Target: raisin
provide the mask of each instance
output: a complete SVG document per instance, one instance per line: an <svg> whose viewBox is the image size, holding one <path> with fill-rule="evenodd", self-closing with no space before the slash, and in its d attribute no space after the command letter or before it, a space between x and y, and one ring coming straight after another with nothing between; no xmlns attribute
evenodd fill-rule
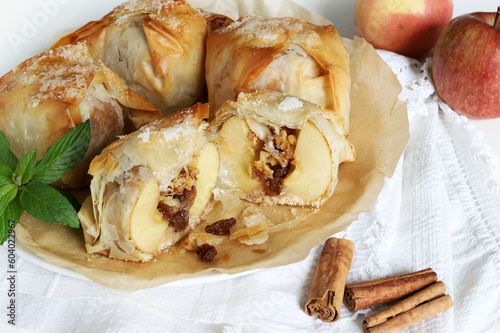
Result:
<svg viewBox="0 0 500 333"><path fill-rule="evenodd" d="M160 201L158 204L157 209L159 210L163 217L163 219L167 220L167 221L171 219L171 215L172 217L175 213L172 207Z"/></svg>
<svg viewBox="0 0 500 333"><path fill-rule="evenodd" d="M275 166L270 166L273 171L273 178L266 178L264 183L265 185L265 189L266 195L271 196L276 196L280 194L283 188L283 180L287 175L289 171L289 166L285 167L281 167L279 164Z"/></svg>
<svg viewBox="0 0 500 333"><path fill-rule="evenodd" d="M274 166L270 166L273 171L273 175L274 177L285 178L287 175L289 171L289 166L285 167L282 167L278 164Z"/></svg>
<svg viewBox="0 0 500 333"><path fill-rule="evenodd" d="M189 213L185 210L180 210L174 214L171 220L169 220L169 225L174 227L174 231L177 232L185 231L189 223Z"/></svg>
<svg viewBox="0 0 500 333"><path fill-rule="evenodd" d="M188 188L184 189L181 195L179 196L173 196L176 197L180 200L180 208L188 211L194 202L197 192L196 188L194 186L189 189Z"/></svg>
<svg viewBox="0 0 500 333"><path fill-rule="evenodd" d="M282 167L279 164L275 166L270 166L271 170L273 170L273 177L271 178L266 177L258 168L253 168L253 176L258 180L264 185L264 190L266 195L271 196L276 196L280 195L283 188L283 181L289 172L290 166Z"/></svg>
<svg viewBox="0 0 500 333"><path fill-rule="evenodd" d="M266 195L271 196L276 196L280 195L283 187L283 179L278 177L274 177L276 178L269 178L265 180L265 191Z"/></svg>
<svg viewBox="0 0 500 333"><path fill-rule="evenodd" d="M187 227L189 223L189 216L188 212L184 210L179 210L176 213L172 207L160 201L157 208L160 212L165 220L169 221L169 225L173 227L175 232L184 231Z"/></svg>
<svg viewBox="0 0 500 333"><path fill-rule="evenodd" d="M174 197L180 201L180 205L179 210L175 211L172 207L160 201L158 204L157 208L160 212L165 220L169 221L169 225L173 227L175 232L180 232L185 230L189 224L189 210L193 203L196 195L196 188L192 187L191 189L184 189L182 195L174 195Z"/></svg>
<svg viewBox="0 0 500 333"><path fill-rule="evenodd" d="M215 235L229 235L230 233L230 229L236 224L236 220L235 218L231 218L229 219L221 220L205 227L205 231L208 233Z"/></svg>
<svg viewBox="0 0 500 333"><path fill-rule="evenodd" d="M196 253L201 261L206 262L211 262L215 257L217 255L217 251L215 247L211 245L207 244L204 244L196 248Z"/></svg>

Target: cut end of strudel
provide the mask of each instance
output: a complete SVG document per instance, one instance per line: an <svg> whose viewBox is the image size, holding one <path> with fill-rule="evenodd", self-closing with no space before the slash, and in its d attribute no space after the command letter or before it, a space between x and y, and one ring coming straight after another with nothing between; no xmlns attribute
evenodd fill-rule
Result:
<svg viewBox="0 0 500 333"><path fill-rule="evenodd" d="M208 104L198 104L194 106L152 123L110 145L92 161L89 172L93 177L91 184L91 195L83 205L79 215L85 235L87 252L100 253L112 258L134 261L150 261L183 237L198 224L208 205L215 187L219 170L219 156L217 148L214 143L208 141L205 132L207 124L202 120L208 116Z"/></svg>
<svg viewBox="0 0 500 333"><path fill-rule="evenodd" d="M263 90L250 93L240 93L236 101L228 101L218 111L208 130L217 135L216 142L220 152L221 166L218 187L227 195L239 195L242 199L255 203L266 205L284 205L320 208L332 194L337 183L337 174L340 163L354 160L355 156L354 148L344 135L342 119L337 113L301 99L273 91Z"/></svg>

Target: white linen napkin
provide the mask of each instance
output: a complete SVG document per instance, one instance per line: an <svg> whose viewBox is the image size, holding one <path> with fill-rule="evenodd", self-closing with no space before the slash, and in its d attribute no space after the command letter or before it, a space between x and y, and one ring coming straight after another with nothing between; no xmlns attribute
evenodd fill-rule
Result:
<svg viewBox="0 0 500 333"><path fill-rule="evenodd" d="M406 330L412 332L500 332L500 164L481 142L481 133L470 125L467 119L454 113L437 96L430 78L430 58L425 64L388 52L378 52L395 72L403 87L400 98L408 103L411 137L393 177L387 180L378 200L371 211L363 214L348 229L334 236L351 239L357 246L347 283L359 282L411 272L431 267L445 283L455 303L453 308ZM263 270L247 275L216 282L183 286L164 286L128 293L108 289L89 281L61 275L35 265L18 256L16 264L16 328L20 331L61 332L362 332L362 322L365 317L384 308L383 305L353 313L344 307L341 312L341 319L334 323L324 323L305 314L304 307L322 244L312 250L307 259L294 264ZM7 313L9 283L6 245L0 248L0 307ZM13 328L2 314L0 321L0 332L8 331Z"/></svg>

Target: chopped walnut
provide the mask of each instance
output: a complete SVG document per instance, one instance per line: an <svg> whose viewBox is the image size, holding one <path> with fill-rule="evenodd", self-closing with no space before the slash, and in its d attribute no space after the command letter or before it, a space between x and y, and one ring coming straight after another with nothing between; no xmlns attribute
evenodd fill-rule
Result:
<svg viewBox="0 0 500 333"><path fill-rule="evenodd" d="M167 203L163 201L159 202L157 207L160 212L165 220L168 221L170 226L174 227L174 232L180 232L185 230L189 224L189 210L193 203L196 196L196 189L194 186L189 189L185 188L181 194L175 195L168 197ZM173 203L171 202L175 202L175 204L169 205L168 203Z"/></svg>
<svg viewBox="0 0 500 333"><path fill-rule="evenodd" d="M171 183L168 187L166 191L162 193L163 197L158 204L157 208L160 212L165 220L169 222L169 225L173 227L175 232L181 232L187 229L189 222L189 210L194 202L197 193L195 185L196 181L196 177L199 172L198 170L185 167Z"/></svg>
<svg viewBox="0 0 500 333"><path fill-rule="evenodd" d="M285 128L273 128L269 131L272 133L272 139L267 139L266 142L261 141L255 143L257 147L262 147L258 155L258 160L253 162L251 166L251 173L253 178L258 180L263 184L266 195L271 196L276 196L281 193L283 186L283 180L289 173L294 155L295 148L297 141L297 130ZM255 135L254 139L259 140Z"/></svg>
<svg viewBox="0 0 500 333"><path fill-rule="evenodd" d="M264 161L260 160L253 163L253 171L252 169L253 178L263 181L267 178L273 178L273 171L270 166L271 165L267 163ZM263 180L259 178L264 177Z"/></svg>
<svg viewBox="0 0 500 333"><path fill-rule="evenodd" d="M294 134L297 131L287 128L278 128L274 130L274 149L269 152L279 163L282 167L286 167L288 165L289 161L293 159L295 148L296 142L296 138ZM267 144L265 147L267 148Z"/></svg>
<svg viewBox="0 0 500 333"><path fill-rule="evenodd" d="M261 150L259 156L259 162L265 162L263 163L268 164L271 166L275 166L279 164L278 160L271 156L271 154L264 150Z"/></svg>
<svg viewBox="0 0 500 333"><path fill-rule="evenodd" d="M199 172L197 169L193 169L185 167L179 174L175 179L173 179L171 183L165 191L164 195L169 196L181 194L185 190L194 187L196 182L197 176Z"/></svg>

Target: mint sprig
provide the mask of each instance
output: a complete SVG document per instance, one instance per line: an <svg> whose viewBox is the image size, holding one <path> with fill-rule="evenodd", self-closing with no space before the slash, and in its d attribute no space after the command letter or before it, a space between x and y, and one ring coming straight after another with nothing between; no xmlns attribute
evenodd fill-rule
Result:
<svg viewBox="0 0 500 333"><path fill-rule="evenodd" d="M37 163L32 179L38 181L45 183L52 183L68 173L70 171L82 160L89 146L91 136L90 121L87 121L72 129L59 139L55 144L48 148L44 156L41 161Z"/></svg>
<svg viewBox="0 0 500 333"><path fill-rule="evenodd" d="M18 161L15 155L10 149L10 145L8 140L4 134L0 131L0 161L1 161L7 165L12 171L16 168Z"/></svg>
<svg viewBox="0 0 500 333"><path fill-rule="evenodd" d="M77 213L79 206L78 201L71 193L63 189L50 185L76 167L82 160L90 144L91 133L90 120L87 121L73 128L64 135L54 144L48 148L44 156L40 161L36 162L36 150L33 150L18 160L10 149L10 143L0 130L0 245L6 241L12 228L16 225L24 211L44 222L62 224L77 229L80 225Z"/></svg>
<svg viewBox="0 0 500 333"><path fill-rule="evenodd" d="M20 218L23 212L22 208L19 201L19 196L16 196L5 208L4 210L0 212L0 238L3 244L8 237L10 233L10 228L12 228L16 225Z"/></svg>
<svg viewBox="0 0 500 333"><path fill-rule="evenodd" d="M13 173L12 169L8 166L0 163L0 186L5 186L3 185L11 184L12 180Z"/></svg>
<svg viewBox="0 0 500 333"><path fill-rule="evenodd" d="M28 153L20 159L14 172L16 175L15 183L18 185L27 184L32 177L34 173L36 164L36 158L37 150L35 149Z"/></svg>
<svg viewBox="0 0 500 333"><path fill-rule="evenodd" d="M80 226L78 217L72 203L53 187L38 181L30 181L20 193L20 203L27 213L45 222L63 224L77 229Z"/></svg>

